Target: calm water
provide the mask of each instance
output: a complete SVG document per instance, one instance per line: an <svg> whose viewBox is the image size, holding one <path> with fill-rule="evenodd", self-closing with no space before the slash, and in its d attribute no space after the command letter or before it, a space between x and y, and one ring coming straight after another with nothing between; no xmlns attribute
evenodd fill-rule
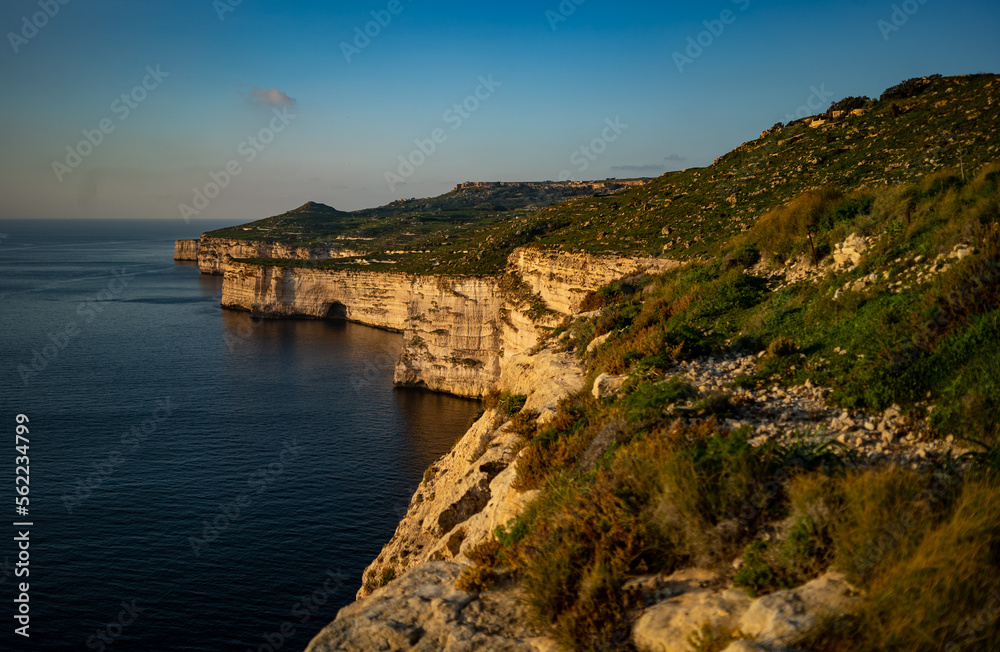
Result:
<svg viewBox="0 0 1000 652"><path fill-rule="evenodd" d="M402 336L342 322L262 321L220 309L221 279L201 276L195 266L172 262L172 239L197 235L181 223L67 222L0 222L0 424L8 433L0 453L0 576L0 650L269 650L299 650L355 595L363 569L390 537L424 469L449 448L478 407L476 402L391 387L392 366ZM15 415L30 416L30 578L15 578L11 572L17 560L15 497ZM30 640L14 635L15 581L30 581Z"/></svg>

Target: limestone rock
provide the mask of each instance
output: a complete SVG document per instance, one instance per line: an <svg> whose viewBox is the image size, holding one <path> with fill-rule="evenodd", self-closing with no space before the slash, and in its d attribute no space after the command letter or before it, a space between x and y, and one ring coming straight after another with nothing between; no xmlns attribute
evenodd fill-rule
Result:
<svg viewBox="0 0 1000 652"><path fill-rule="evenodd" d="M174 260L183 261L197 261L198 257L198 250L199 240L175 240Z"/></svg>
<svg viewBox="0 0 1000 652"><path fill-rule="evenodd" d="M756 636L758 641L771 645L783 645L815 624L818 616L825 612L837 612L845 610L854 600L855 592L841 574L829 573L795 589L777 592L755 600L740 620L740 631L746 634Z"/></svg>
<svg viewBox="0 0 1000 652"><path fill-rule="evenodd" d="M596 378L592 389L592 393L596 399L601 399L606 398L614 395L619 391L626 381L626 377L620 376L614 376L603 373Z"/></svg>
<svg viewBox="0 0 1000 652"><path fill-rule="evenodd" d="M343 608L334 621L319 633L307 647L307 652L364 652L378 650L411 650L421 652L463 652L475 650L495 650L503 652L535 652L546 649L550 643L525 625L527 619L515 590L492 591L481 596L454 588L462 566L446 562L431 562L416 567L388 585L379 589L367 598Z"/></svg>
<svg viewBox="0 0 1000 652"><path fill-rule="evenodd" d="M500 372L501 330L496 317L503 303L496 278L419 276L399 273L281 267L232 262L225 267L222 306L277 317L341 318L376 327L404 332L404 347L394 369L397 384L417 385L465 396L480 396L494 387Z"/></svg>
<svg viewBox="0 0 1000 652"><path fill-rule="evenodd" d="M538 492L519 492L512 487L516 477L515 450L521 443L520 436L512 432L496 410L488 410L455 445L450 453L434 464L417 489L408 507L400 512L401 520L392 539L364 573L364 584L357 594L359 599L369 595L389 568L397 578L405 570L428 561L464 561L472 548L520 513ZM508 363L500 380L500 390L513 394L526 394L527 400L524 409L553 414L558 400L583 388L583 373L573 354L546 349L534 355L520 354Z"/></svg>
<svg viewBox="0 0 1000 652"><path fill-rule="evenodd" d="M541 316L532 313L524 298L503 296L499 277L417 275L386 271L364 271L308 267L282 267L235 262L232 258L329 258L344 252L282 249L276 243L254 243L203 238L199 244L199 265L205 273L224 274L222 306L275 317L339 318L404 333L404 346L395 367L395 382L466 396L481 396L496 386L506 362L532 350L544 333L574 312L585 295L622 276L644 270L668 269L678 263L663 259L642 259L518 249L510 255L505 276L518 276L548 310Z"/></svg>
<svg viewBox="0 0 1000 652"><path fill-rule="evenodd" d="M733 642L725 648L723 652L767 652L768 649L751 641L743 640L738 640Z"/></svg>
<svg viewBox="0 0 1000 652"><path fill-rule="evenodd" d="M863 254L868 247L868 241L865 237L860 236L855 233L850 235L845 241L836 245L833 255L835 266L839 267L850 266L854 266L860 264Z"/></svg>
<svg viewBox="0 0 1000 652"><path fill-rule="evenodd" d="M554 416L556 406L561 399L582 389L584 382L583 372L573 354L545 349L533 355L523 353L505 356L498 387L501 391L513 394L522 394L528 397L524 409L540 412L539 422L544 423Z"/></svg>
<svg viewBox="0 0 1000 652"><path fill-rule="evenodd" d="M588 355L594 352L608 340L612 333L608 333L595 337L588 345L586 351Z"/></svg>
<svg viewBox="0 0 1000 652"><path fill-rule="evenodd" d="M752 602L744 592L736 590L728 590L721 592L703 590L683 594L648 608L633 626L633 640L640 652L689 652L688 636L707 623L714 627L733 627Z"/></svg>
<svg viewBox="0 0 1000 652"><path fill-rule="evenodd" d="M280 259L317 260L365 255L366 252L340 247L310 246L300 247L277 242L256 241L208 237L203 235L198 242L197 257L201 273L215 275L223 275L228 267L226 256L237 259Z"/></svg>
<svg viewBox="0 0 1000 652"><path fill-rule="evenodd" d="M954 247L952 251L947 258L956 259L960 261L973 254L973 249L969 245L963 244L959 244Z"/></svg>

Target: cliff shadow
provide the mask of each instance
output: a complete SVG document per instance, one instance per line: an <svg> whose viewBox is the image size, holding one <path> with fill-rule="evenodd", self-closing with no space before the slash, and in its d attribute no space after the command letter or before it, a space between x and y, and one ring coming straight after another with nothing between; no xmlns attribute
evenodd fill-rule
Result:
<svg viewBox="0 0 1000 652"><path fill-rule="evenodd" d="M346 305L335 301L328 306L323 316L324 319L331 320L347 320L347 309Z"/></svg>

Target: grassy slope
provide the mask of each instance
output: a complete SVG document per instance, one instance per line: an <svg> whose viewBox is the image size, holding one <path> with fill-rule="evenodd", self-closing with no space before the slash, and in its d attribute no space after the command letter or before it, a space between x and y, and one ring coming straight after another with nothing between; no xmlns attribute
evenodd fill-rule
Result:
<svg viewBox="0 0 1000 652"><path fill-rule="evenodd" d="M556 329L552 345L579 352L591 379L603 371L630 377L619 395L599 402L585 391L564 403L555 422L539 430L528 413L512 416L527 448L519 462L519 487L542 489L541 498L474 555L478 564L464 574L463 585L482 588L505 576L523 584L535 618L570 649L628 649L627 632L640 604L623 587L628 576L698 565L712 567L754 595L796 585L832 567L843 571L866 593L861 609L843 618L825 620L799 643L802 650L990 650L1000 636L1000 346L1000 165L996 161L996 80L964 79L978 90L963 98L962 111L990 113L992 122L972 134L973 124L962 126L963 167L929 169L912 148L905 155L921 178L901 183L906 168L890 150L872 176L854 161L839 183L821 186L804 180L790 191L775 185L768 204L748 205L745 219L723 207L674 218L695 228L698 219L716 221L695 247L714 255L663 275L627 279L605 288L586 302L601 315ZM845 408L878 411L896 402L912 419L930 418L932 436L964 438L977 453L965 461L940 460L929 473L897 468L870 468L830 448L807 444L749 446L747 431L730 431L714 422L713 413L732 409L725 396L701 400L683 421L666 407L690 399L695 390L668 379L675 362L707 355L754 352L767 349L754 375L738 379L742 387L802 384L806 379L835 389L831 400ZM824 264L835 244L854 232L872 240L859 267L783 287L767 276L768 267L798 254L812 255L809 233ZM592 208L658 193L653 184L612 198L579 200L542 212L587 219L574 205ZM940 80L921 94L929 107L958 91L957 80ZM596 439L611 436L613 445L595 466L581 469L580 460ZM582 353L595 335L612 334L593 356ZM961 260L946 257L959 244L971 245L975 253ZM776 133L728 157L753 156ZM635 230L612 243L610 220L601 247L634 238ZM955 148L933 155L945 164ZM855 286L857 280L874 274L877 281ZM884 136L880 142L893 151L895 139ZM742 556L743 567L735 573L731 561ZM915 122L907 129L923 143Z"/></svg>
<svg viewBox="0 0 1000 652"><path fill-rule="evenodd" d="M881 100L866 104L863 115L840 117L816 128L807 127L807 119L764 132L761 138L741 145L708 168L668 173L649 184L608 197L578 199L541 211L536 219L562 225L542 237L540 242L573 246L593 251L642 252L680 257L716 252L719 243L752 226L761 215L807 190L829 184L846 189L870 188L874 190L913 179L944 166L958 166L961 159L971 169L997 157L1000 149L1000 79L992 75L928 79L885 94Z"/></svg>

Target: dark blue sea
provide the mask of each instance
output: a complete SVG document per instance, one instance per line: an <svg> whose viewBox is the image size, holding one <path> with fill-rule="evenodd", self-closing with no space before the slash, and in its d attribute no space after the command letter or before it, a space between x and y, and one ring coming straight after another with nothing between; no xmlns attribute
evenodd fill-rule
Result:
<svg viewBox="0 0 1000 652"><path fill-rule="evenodd" d="M173 262L173 239L199 236L179 221L0 221L0 431L0 600L0 650L214 651L299 650L355 596L363 569L389 540L426 466L448 450L478 408L477 402L392 386L392 364L402 336L344 322L262 321L220 308L221 278L201 276L194 264ZM17 415L25 415L29 448L16 451ZM15 634L19 610L28 610L30 639Z"/></svg>

